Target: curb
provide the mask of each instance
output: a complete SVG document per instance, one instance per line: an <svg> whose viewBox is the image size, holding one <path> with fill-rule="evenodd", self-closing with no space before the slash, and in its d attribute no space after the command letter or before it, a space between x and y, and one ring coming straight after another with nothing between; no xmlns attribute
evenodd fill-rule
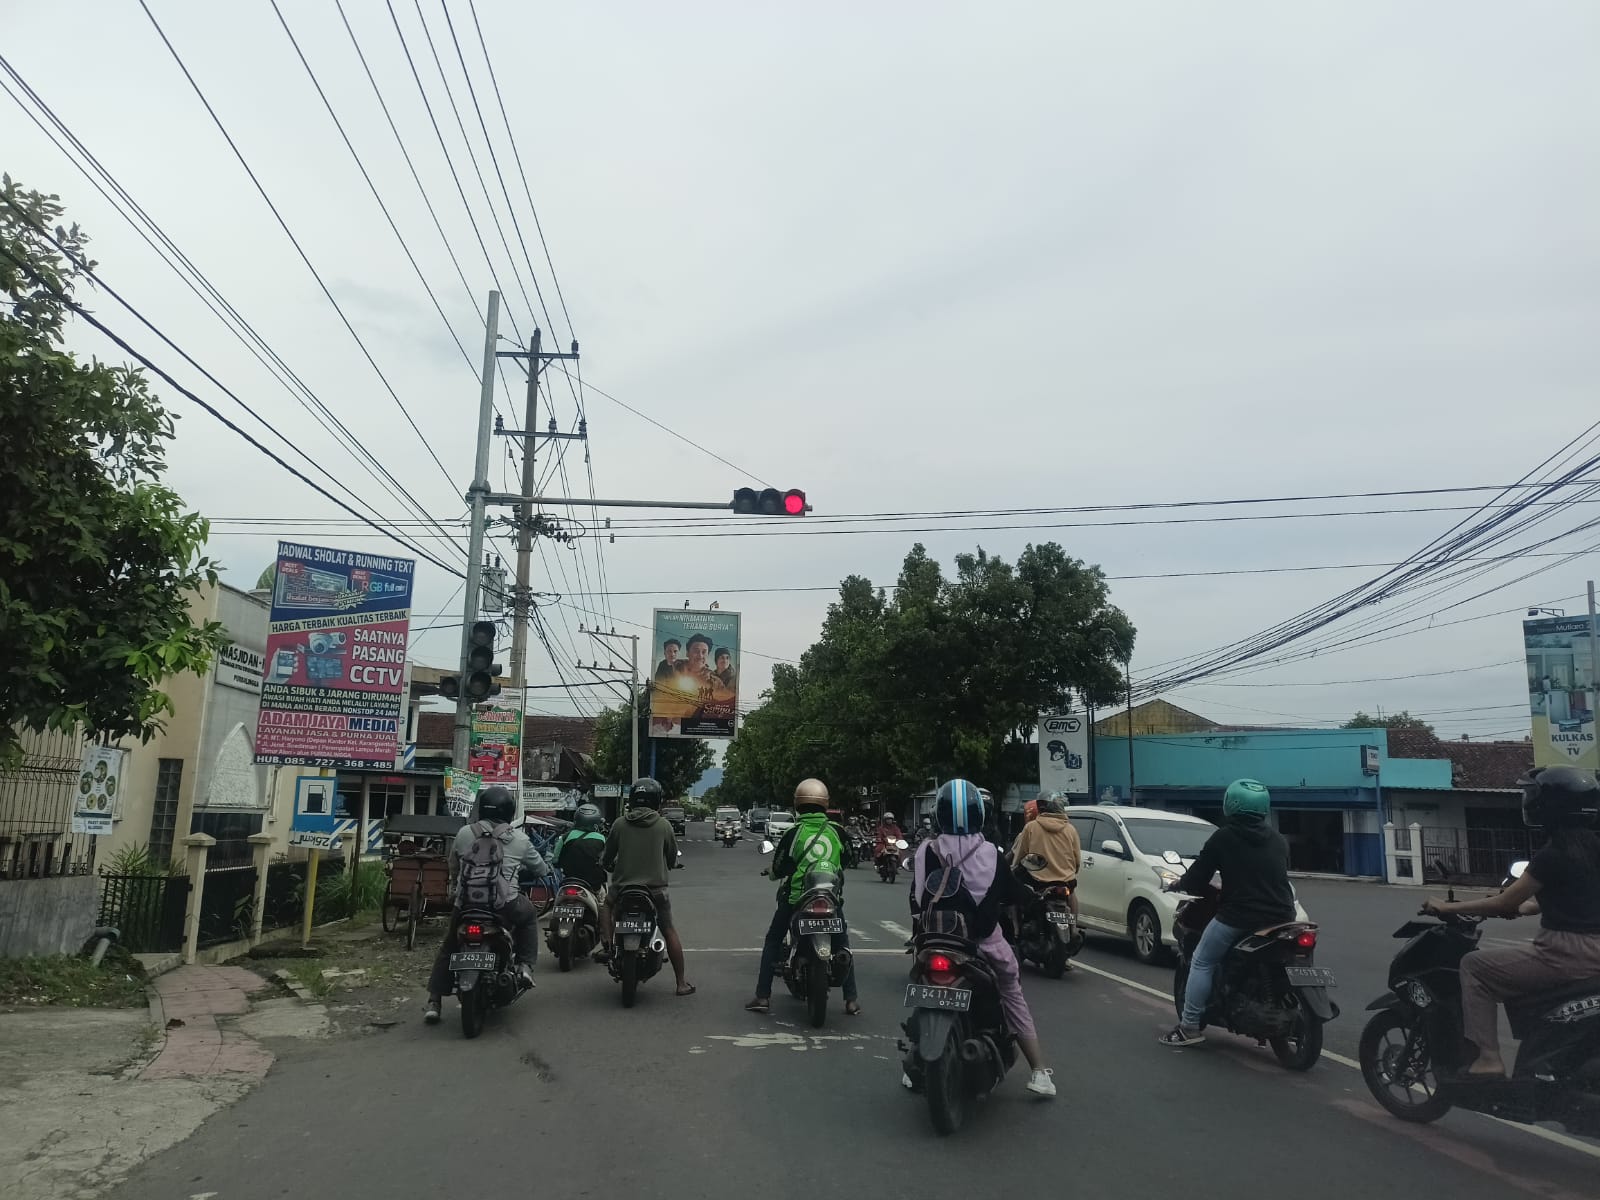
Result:
<svg viewBox="0 0 1600 1200"><path fill-rule="evenodd" d="M305 1003L317 1003L315 996L286 969L282 968L273 971L273 977L286 987L301 1001Z"/></svg>

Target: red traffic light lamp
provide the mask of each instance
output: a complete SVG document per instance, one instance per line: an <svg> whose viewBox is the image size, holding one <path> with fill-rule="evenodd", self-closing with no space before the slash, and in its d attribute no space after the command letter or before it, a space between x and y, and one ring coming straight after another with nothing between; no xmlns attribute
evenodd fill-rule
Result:
<svg viewBox="0 0 1600 1200"><path fill-rule="evenodd" d="M805 515L809 508L804 490L790 489L783 491L773 488L768 488L758 491L752 488L741 488L735 491L731 506L733 513L741 515L783 516L797 517Z"/></svg>

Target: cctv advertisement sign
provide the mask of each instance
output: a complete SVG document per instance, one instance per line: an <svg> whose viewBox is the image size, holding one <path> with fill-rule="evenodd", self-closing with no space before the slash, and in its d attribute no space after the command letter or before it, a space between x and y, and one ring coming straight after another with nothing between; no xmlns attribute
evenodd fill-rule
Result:
<svg viewBox="0 0 1600 1200"><path fill-rule="evenodd" d="M358 768L393 765L403 714L414 561L406 559L280 541L270 612L254 761L260 764Z"/></svg>
<svg viewBox="0 0 1600 1200"><path fill-rule="evenodd" d="M1089 796L1089 729L1086 717L1040 714L1038 727L1040 790L1044 792L1059 792L1067 796Z"/></svg>

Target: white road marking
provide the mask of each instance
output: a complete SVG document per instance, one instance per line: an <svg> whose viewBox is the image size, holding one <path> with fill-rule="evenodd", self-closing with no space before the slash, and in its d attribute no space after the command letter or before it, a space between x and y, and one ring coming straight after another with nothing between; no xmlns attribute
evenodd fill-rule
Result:
<svg viewBox="0 0 1600 1200"><path fill-rule="evenodd" d="M781 1032L766 1032L735 1035L707 1035L712 1040L728 1042L737 1047L754 1049L783 1048L798 1052L826 1049L826 1043L846 1043L879 1041L887 1039L864 1034L813 1034L803 1035Z"/></svg>
<svg viewBox="0 0 1600 1200"><path fill-rule="evenodd" d="M895 922L884 920L879 922L880 926L903 941L910 938L912 935L910 930Z"/></svg>
<svg viewBox="0 0 1600 1200"><path fill-rule="evenodd" d="M721 947L701 948L685 947L685 953L762 953L762 946L752 947ZM887 955L904 956L906 951L902 948L851 947L852 956L869 955Z"/></svg>
<svg viewBox="0 0 1600 1200"><path fill-rule="evenodd" d="M1600 1147L1573 1137L1537 1126L1517 1123L1484 1114L1474 1114L1516 1130L1536 1136L1595 1158L1600 1158ZM1119 983L1170 1002L1172 998L1170 993L1088 964L1078 958L1073 961L1074 967ZM1325 1049L1321 1057L1358 1071L1362 1068L1358 1061Z"/></svg>

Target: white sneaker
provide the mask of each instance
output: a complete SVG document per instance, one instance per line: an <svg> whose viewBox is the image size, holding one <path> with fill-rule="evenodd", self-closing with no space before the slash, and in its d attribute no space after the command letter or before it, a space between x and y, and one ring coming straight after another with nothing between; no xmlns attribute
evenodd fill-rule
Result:
<svg viewBox="0 0 1600 1200"><path fill-rule="evenodd" d="M1047 1068L1040 1068L1033 1071L1026 1087L1029 1092L1043 1098L1054 1098L1057 1093L1053 1080L1053 1071Z"/></svg>
<svg viewBox="0 0 1600 1200"><path fill-rule="evenodd" d="M901 1081L902 1087L908 1090L913 1090L915 1086L907 1073L903 1072Z"/></svg>

